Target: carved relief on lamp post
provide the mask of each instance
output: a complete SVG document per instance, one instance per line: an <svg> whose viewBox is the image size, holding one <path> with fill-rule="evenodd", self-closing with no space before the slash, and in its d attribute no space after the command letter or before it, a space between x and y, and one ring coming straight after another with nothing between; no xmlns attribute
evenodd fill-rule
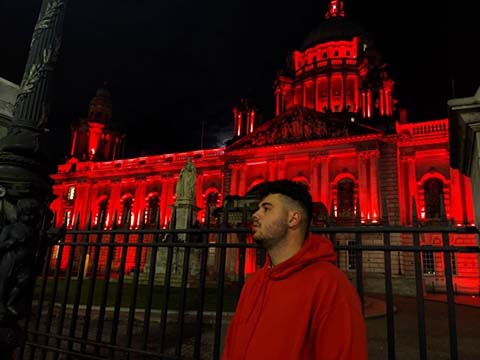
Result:
<svg viewBox="0 0 480 360"><path fill-rule="evenodd" d="M30 304L34 281L39 269L43 265L48 246L59 241L64 235L64 227L53 236L47 235L53 216L48 204L53 200L52 181L47 172L45 157L41 149L42 143L41 139L47 126L49 113L49 93L54 67L57 61L60 47L63 22L67 0L43 0L39 15L32 38L25 70L14 108L13 119L4 138L0 139L0 353L4 359L13 358L13 350L22 344L25 338L24 330L18 325L18 321L25 316Z"/></svg>

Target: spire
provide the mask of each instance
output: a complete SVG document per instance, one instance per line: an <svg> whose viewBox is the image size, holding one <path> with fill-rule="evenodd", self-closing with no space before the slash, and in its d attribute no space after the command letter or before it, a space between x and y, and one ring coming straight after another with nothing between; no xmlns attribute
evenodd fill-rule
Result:
<svg viewBox="0 0 480 360"><path fill-rule="evenodd" d="M112 105L111 94L106 83L102 87L98 88L95 95L90 102L88 120L95 122L106 123L111 119L112 115Z"/></svg>
<svg viewBox="0 0 480 360"><path fill-rule="evenodd" d="M325 19L329 19L339 17L343 17L345 16L344 9L344 5L342 0L331 0L329 3L328 11L325 15Z"/></svg>

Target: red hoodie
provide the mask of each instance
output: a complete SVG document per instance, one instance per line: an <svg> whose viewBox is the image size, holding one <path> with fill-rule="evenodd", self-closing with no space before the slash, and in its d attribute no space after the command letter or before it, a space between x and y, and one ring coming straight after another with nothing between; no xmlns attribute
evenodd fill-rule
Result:
<svg viewBox="0 0 480 360"><path fill-rule="evenodd" d="M348 279L334 264L336 256L330 241L322 237L310 236L305 242L300 251L291 258L270 269L269 262L248 280L243 288L235 314L228 329L222 360L367 360L366 328L358 295Z"/></svg>

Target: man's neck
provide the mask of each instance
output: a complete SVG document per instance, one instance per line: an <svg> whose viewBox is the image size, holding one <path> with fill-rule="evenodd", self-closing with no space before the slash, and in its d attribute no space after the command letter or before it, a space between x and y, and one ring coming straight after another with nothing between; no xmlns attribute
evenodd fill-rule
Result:
<svg viewBox="0 0 480 360"><path fill-rule="evenodd" d="M270 262L272 267L277 265L287 260L295 255L301 248L303 244L303 239L296 239L294 238L292 239L287 238L282 241L278 243L278 245L273 248L268 250L268 254L270 258Z"/></svg>

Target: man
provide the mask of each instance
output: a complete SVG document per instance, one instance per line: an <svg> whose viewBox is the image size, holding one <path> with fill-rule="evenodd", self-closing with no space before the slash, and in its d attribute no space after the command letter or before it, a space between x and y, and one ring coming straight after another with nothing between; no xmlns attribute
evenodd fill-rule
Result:
<svg viewBox="0 0 480 360"><path fill-rule="evenodd" d="M260 204L253 216L253 239L268 251L267 264L249 278L244 287L226 337L223 360L367 360L366 330L358 295L346 276L334 265L336 256L331 243L321 236L308 236L313 207L311 197L306 187L302 184L287 180L281 180L259 184L251 191L259 194Z"/></svg>

